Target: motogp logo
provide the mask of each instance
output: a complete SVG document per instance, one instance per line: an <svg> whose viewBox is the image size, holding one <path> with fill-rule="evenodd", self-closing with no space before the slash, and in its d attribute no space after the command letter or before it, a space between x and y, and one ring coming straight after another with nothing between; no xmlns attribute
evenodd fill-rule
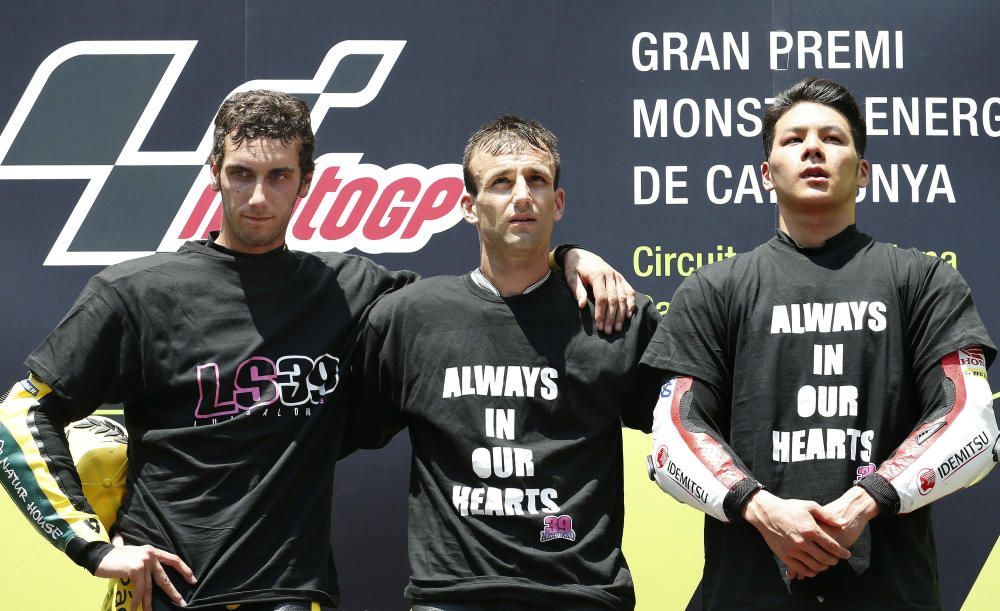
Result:
<svg viewBox="0 0 1000 611"><path fill-rule="evenodd" d="M198 42L192 40L160 41L78 41L57 49L40 64L0 135L0 180L75 180L85 185L45 261L45 265L106 265L157 252L176 251L186 240L203 238L221 225L221 196L210 189L211 177L206 161L212 145L214 108L193 109L206 117L206 128L199 142L192 142L190 150L153 151L146 141ZM388 168L362 163L362 152L328 152L317 157L311 191L297 203L289 226L288 245L303 251L415 252L425 246L433 235L451 228L462 219L458 203L464 190L459 163L425 167L410 163ZM377 98L407 41L400 40L346 40L331 47L319 62L313 78L298 80L254 80L239 85L230 93L257 88L280 90L300 97L310 103L312 128L319 136L330 110L363 107Z"/></svg>

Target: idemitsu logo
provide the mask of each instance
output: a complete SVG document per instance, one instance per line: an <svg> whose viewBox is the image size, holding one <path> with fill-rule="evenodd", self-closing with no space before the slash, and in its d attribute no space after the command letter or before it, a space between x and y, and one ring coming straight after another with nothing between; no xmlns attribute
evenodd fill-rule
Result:
<svg viewBox="0 0 1000 611"><path fill-rule="evenodd" d="M45 265L106 265L158 251L175 251L185 240L201 238L221 224L221 198L208 188L211 176L205 162L213 142L210 123L195 150L173 151L140 150L198 41L79 41L55 50L38 67L0 136L0 180L78 180L87 182L45 261ZM289 246L305 251L359 249L369 253L417 251L434 235L453 226L462 219L457 205L463 191L460 164L448 164L427 168L410 163L388 168L360 163L364 153L329 153L318 156L311 192L298 203L290 225ZM310 80L250 80L233 91L260 88L283 90L310 102L313 128L318 134L329 109L363 107L376 98L407 42L396 40L348 40L330 47Z"/></svg>

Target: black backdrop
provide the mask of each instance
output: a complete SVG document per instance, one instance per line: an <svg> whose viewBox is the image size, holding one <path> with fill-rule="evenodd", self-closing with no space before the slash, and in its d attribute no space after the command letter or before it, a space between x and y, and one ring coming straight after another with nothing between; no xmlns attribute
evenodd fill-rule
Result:
<svg viewBox="0 0 1000 611"><path fill-rule="evenodd" d="M995 234L1000 210L994 200L1000 106L1000 77L993 66L1000 5L990 2L797 2L647 1L611 5L599 2L357 2L169 1L84 3L53 0L0 7L0 210L5 236L0 242L0 317L5 323L0 379L14 380L23 374L22 359L61 317L89 276L109 262L175 244L202 188L203 137L220 100L249 81L283 81L288 89L331 107L317 127L318 151L345 176L375 176L383 189L393 176L416 176L423 190L442 176L456 176L465 139L472 129L504 111L540 119L560 137L568 215L557 227L556 241L582 243L603 255L664 308L685 273L710 253L747 250L772 235L775 214L755 175L741 178L745 166L758 167L762 154L755 116L764 98L809 74L829 76L850 86L871 116L868 157L884 178L858 205L859 227L881 239L934 252L955 264L972 286L988 329L999 329ZM338 474L334 535L346 607L399 608L405 578L405 515L409 442L397 438L385 451L352 456ZM960 607L997 539L997 522L984 508L1000 500L1000 483L995 479L940 503L935 516L946 607ZM453 215L419 225L415 237L354 242L390 268L408 267L427 275L464 272L476 264L476 234ZM332 48L345 41L401 41L406 44L373 43L341 61L325 86L316 73ZM163 106L147 114L148 133L122 155L150 99ZM377 64L396 49L399 58L382 62L383 84L353 97L371 83ZM339 246L316 239L295 246L317 250ZM160 80L174 60L174 85ZM676 563L701 552L677 549Z"/></svg>

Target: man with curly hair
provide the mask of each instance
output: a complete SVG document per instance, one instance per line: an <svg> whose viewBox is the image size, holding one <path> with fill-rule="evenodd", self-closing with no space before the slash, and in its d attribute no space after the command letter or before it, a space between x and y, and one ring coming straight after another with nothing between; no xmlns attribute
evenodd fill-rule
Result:
<svg viewBox="0 0 1000 611"><path fill-rule="evenodd" d="M307 195L312 177L314 140L307 104L284 93L258 90L236 93L222 104L215 121L215 142L209 161L214 188L222 196L222 227L207 240L186 242L176 253L160 253L112 266L93 277L63 321L25 361L31 375L13 388L0 407L0 460L12 470L3 482L17 505L52 543L96 575L115 579L106 607L172 608L171 603L212 610L285 611L337 604L338 594L330 541L331 494L336 460L358 445L343 387L350 375L341 365L354 348L356 327L376 298L417 279L412 272L393 272L354 254L292 252L285 244L285 233L297 199ZM129 435L129 487L114 528L125 544L116 547L86 501L62 431L68 422L87 416L103 403L122 403Z"/></svg>

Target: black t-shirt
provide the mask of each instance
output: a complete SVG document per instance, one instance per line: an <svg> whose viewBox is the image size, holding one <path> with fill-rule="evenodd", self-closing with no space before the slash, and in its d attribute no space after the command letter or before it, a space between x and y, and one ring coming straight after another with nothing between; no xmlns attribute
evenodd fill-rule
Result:
<svg viewBox="0 0 1000 611"><path fill-rule="evenodd" d="M917 380L949 353L968 345L983 345L990 362L996 352L972 302L970 291L959 274L940 260L874 241L851 226L819 249L801 249L782 233L749 253L701 269L682 283L642 362L669 372L693 376L714 387L729 410L718 431L759 482L779 497L814 500L822 505L839 497L862 475L888 458L919 421L923 410L917 391ZM936 559L928 507L903 516L881 516L871 522L871 566L856 578L845 562L809 580L793 582L791 598L783 583L773 556L757 531L747 524L728 525L706 517L703 598L708 609L780 608L794 600L814 601L820 595L836 608L921 609L939 607Z"/></svg>
<svg viewBox="0 0 1000 611"><path fill-rule="evenodd" d="M541 606L587 604L627 610L635 605L632 582L621 548L623 500L621 423L648 431L659 380L653 372L637 365L659 319L648 298L624 331L607 336L595 332L592 311L580 311L563 279L553 276L528 294L505 298L493 295L466 277L431 278L387 297L376 304L359 344L371 419L392 430L408 423L413 450L409 507L409 556L412 575L405 594L413 601L470 601L519 600Z"/></svg>
<svg viewBox="0 0 1000 611"><path fill-rule="evenodd" d="M192 587L175 575L173 581L190 606L303 596L334 605L339 595L329 546L331 493L335 460L354 446L349 430L345 439L347 411L340 388L357 334L357 324L377 297L415 278L409 273L393 274L363 258L334 253L310 254L281 249L260 255L237 255L212 243L188 242L177 253L159 254L112 266L92 278L67 316L25 363L55 390L78 419L105 403L122 403L130 438L128 494L119 512L119 530L129 544L149 544L179 555L200 580Z"/></svg>

